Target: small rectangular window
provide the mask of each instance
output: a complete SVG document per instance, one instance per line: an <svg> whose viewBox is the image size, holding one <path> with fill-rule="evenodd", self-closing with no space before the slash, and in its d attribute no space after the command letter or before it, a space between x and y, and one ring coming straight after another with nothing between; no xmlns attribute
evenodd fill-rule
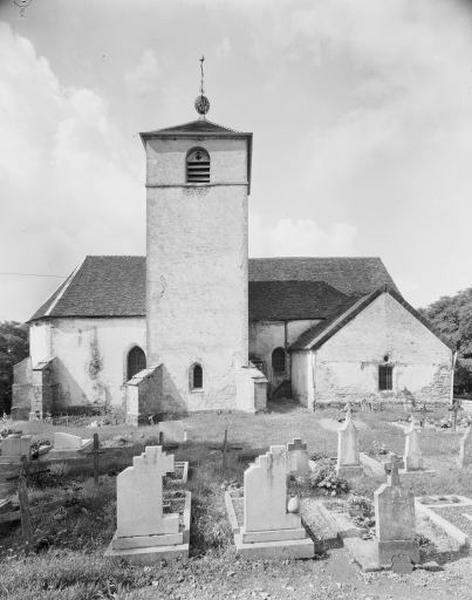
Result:
<svg viewBox="0 0 472 600"><path fill-rule="evenodd" d="M393 367L389 365L379 365L379 390L382 391L393 390Z"/></svg>

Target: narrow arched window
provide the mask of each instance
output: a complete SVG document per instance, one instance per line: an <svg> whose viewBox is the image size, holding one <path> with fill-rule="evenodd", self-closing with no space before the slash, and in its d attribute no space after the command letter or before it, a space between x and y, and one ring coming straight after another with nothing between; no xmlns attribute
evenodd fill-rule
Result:
<svg viewBox="0 0 472 600"><path fill-rule="evenodd" d="M186 164L186 179L187 183L210 183L210 157L207 151L202 148L193 148L187 153Z"/></svg>
<svg viewBox="0 0 472 600"><path fill-rule="evenodd" d="M146 357L144 352L139 346L135 346L130 349L127 358L127 380L129 380L135 375L141 371L146 368Z"/></svg>
<svg viewBox="0 0 472 600"><path fill-rule="evenodd" d="M378 374L379 378L379 390L382 391L393 390L393 367L390 365L379 365L379 370Z"/></svg>
<svg viewBox="0 0 472 600"><path fill-rule="evenodd" d="M281 347L277 347L272 353L272 370L276 373L281 373L285 371L286 365L286 361L285 350Z"/></svg>
<svg viewBox="0 0 472 600"><path fill-rule="evenodd" d="M200 364L194 364L191 369L190 378L191 390L198 390L203 389L203 370Z"/></svg>

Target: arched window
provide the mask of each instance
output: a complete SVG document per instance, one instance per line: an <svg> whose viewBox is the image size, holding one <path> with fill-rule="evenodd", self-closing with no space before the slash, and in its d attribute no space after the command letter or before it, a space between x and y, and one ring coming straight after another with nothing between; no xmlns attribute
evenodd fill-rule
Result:
<svg viewBox="0 0 472 600"><path fill-rule="evenodd" d="M379 373L378 371L379 379L379 390L382 391L393 390L393 367L390 365L379 365Z"/></svg>
<svg viewBox="0 0 472 600"><path fill-rule="evenodd" d="M191 367L190 378L190 384L192 390L199 390L203 389L203 370L200 364L195 364Z"/></svg>
<svg viewBox="0 0 472 600"><path fill-rule="evenodd" d="M146 357L144 351L138 346L134 346L129 352L127 358L127 380L130 380L131 378L142 370L146 368Z"/></svg>
<svg viewBox="0 0 472 600"><path fill-rule="evenodd" d="M187 183L210 183L210 157L207 151L202 148L193 148L187 153L186 164L186 179Z"/></svg>
<svg viewBox="0 0 472 600"><path fill-rule="evenodd" d="M272 353L272 370L276 373L281 373L285 371L286 365L286 361L285 350L281 347L277 347Z"/></svg>

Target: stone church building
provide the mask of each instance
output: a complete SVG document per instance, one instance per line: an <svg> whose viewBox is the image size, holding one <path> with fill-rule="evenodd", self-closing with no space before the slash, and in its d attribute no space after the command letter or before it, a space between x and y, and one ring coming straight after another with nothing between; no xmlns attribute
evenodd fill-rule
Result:
<svg viewBox="0 0 472 600"><path fill-rule="evenodd" d="M248 201L251 179L252 135L217 125L205 118L209 103L200 95L195 105L201 117L190 123L140 134L146 154L147 256L88 256L30 319L30 356L14 368L13 415L39 417L48 412L71 411L89 404L125 407L131 422L149 414L203 410L230 409L252 412L265 408L267 398L292 397L311 409L322 403L367 399L449 401L452 387L452 349L404 299L379 258L248 258Z"/></svg>

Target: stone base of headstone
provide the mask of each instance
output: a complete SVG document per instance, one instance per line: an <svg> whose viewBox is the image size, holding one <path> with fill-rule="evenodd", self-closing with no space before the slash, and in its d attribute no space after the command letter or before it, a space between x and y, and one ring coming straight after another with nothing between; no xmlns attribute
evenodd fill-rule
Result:
<svg viewBox="0 0 472 600"><path fill-rule="evenodd" d="M352 478L359 477L363 474L363 469L362 465L341 465L336 467L336 474L338 478L344 479L348 479Z"/></svg>
<svg viewBox="0 0 472 600"><path fill-rule="evenodd" d="M378 557L379 565L383 568L390 568L392 564L392 558L400 555L409 557L412 563L418 563L420 559L418 543L414 540L408 541L402 540L400 541L390 541L386 542L376 541L378 548Z"/></svg>
<svg viewBox="0 0 472 600"><path fill-rule="evenodd" d="M191 492L185 492L185 504L183 512L183 525L178 533L174 534L169 534L142 536L120 537L114 536L105 553L105 557L124 559L132 564L147 565L153 565L164 559L187 558L189 553L190 524L191 504Z"/></svg>
<svg viewBox="0 0 472 600"><path fill-rule="evenodd" d="M237 554L256 559L289 559L312 558L315 552L314 543L308 536L305 529L301 525L301 521L292 529L286 529L252 532L244 531L238 520L233 498L230 493L225 492L225 501L228 517L232 528Z"/></svg>
<svg viewBox="0 0 472 600"><path fill-rule="evenodd" d="M419 563L420 558L418 544L414 541L380 542L374 539L368 540L353 537L344 539L344 545L349 551L353 559L361 568L365 572L388 570L392 568L392 560L397 557L401 557L405 560L409 559L413 563Z"/></svg>
<svg viewBox="0 0 472 600"><path fill-rule="evenodd" d="M436 473L436 470L432 469L425 468L421 469L400 469L399 472L400 477L402 481L406 480L409 476L426 475L431 475Z"/></svg>

